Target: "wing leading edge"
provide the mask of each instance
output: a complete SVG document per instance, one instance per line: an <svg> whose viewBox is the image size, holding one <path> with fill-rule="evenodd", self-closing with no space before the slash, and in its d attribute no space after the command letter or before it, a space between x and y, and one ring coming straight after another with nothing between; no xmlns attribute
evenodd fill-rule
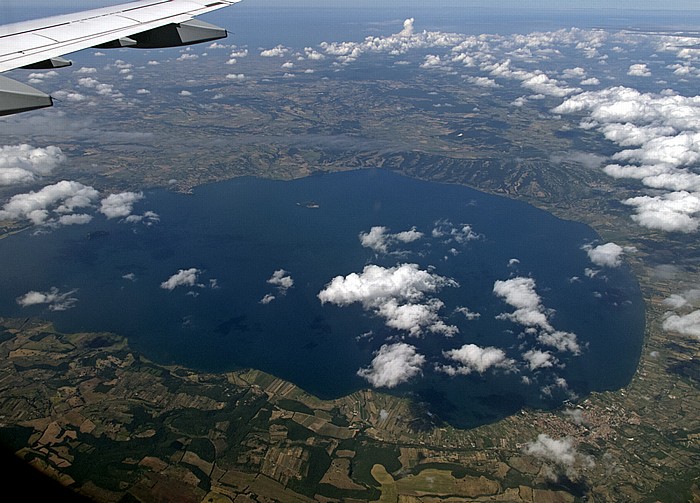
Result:
<svg viewBox="0 0 700 503"><path fill-rule="evenodd" d="M110 48L115 47L154 48L179 46L219 39L227 36L226 30L192 18L199 15L237 3L242 0L141 0L114 6L0 26L0 73L17 68L57 68L71 64L60 56L90 47ZM24 84L0 76L0 115L6 115L53 105L51 97Z"/></svg>

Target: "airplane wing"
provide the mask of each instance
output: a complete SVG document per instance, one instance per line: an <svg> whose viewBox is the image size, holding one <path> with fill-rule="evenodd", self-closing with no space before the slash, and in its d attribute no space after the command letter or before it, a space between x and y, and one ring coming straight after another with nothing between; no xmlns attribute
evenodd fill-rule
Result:
<svg viewBox="0 0 700 503"><path fill-rule="evenodd" d="M141 0L114 6L0 26L0 73L18 68L42 69L63 67L71 64L60 56L90 47L109 48L123 47L144 48L174 47L219 39L227 36L226 30L192 18L199 15L234 4L241 0ZM50 96L25 84L0 76L0 116L51 106L53 101Z"/></svg>

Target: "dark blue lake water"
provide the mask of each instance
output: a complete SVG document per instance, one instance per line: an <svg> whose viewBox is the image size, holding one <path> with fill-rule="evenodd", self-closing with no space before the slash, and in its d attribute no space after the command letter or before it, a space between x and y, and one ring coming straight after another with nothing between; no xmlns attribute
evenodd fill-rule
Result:
<svg viewBox="0 0 700 503"><path fill-rule="evenodd" d="M282 377L323 398L338 397L369 385L356 371L371 364L374 353L386 342L406 342L426 357L421 373L391 391L427 402L432 412L456 425L471 426L506 416L524 406L546 407L558 404L573 392L581 396L592 390L615 389L627 383L636 368L643 338L644 308L638 284L626 266L604 270L589 279L583 271L593 266L581 246L598 238L588 226L563 220L522 203L485 194L464 187L424 182L381 170L363 170L284 181L245 178L198 187L191 196L160 190L147 192L134 210L158 212L161 222L151 226L106 219L98 214L89 225L58 228L46 233L23 232L0 241L0 314L4 316L39 316L50 319L63 331L112 331L129 337L131 345L158 362L183 364L211 372L254 367ZM427 332L419 338L387 326L384 318L356 303L345 307L319 301L318 294L336 276L362 272L368 263L388 268L410 263L460 284L428 295L445 303L438 315L460 332L452 337ZM516 323L495 317L516 310L493 293L494 281L530 276L556 330L575 333L584 348L579 356L539 345ZM494 370L451 378L434 367L448 363L443 353L469 343L500 348L519 365L517 373ZM410 243L394 242L385 255L362 246L358 235L380 225L395 233L414 228L425 236ZM78 301L67 311L50 311L46 304L20 307L16 299L30 291L48 292L52 287L71 294ZM529 370L522 355L534 347L551 351L560 365ZM457 228L466 223L481 237L461 243L433 234L433 228ZM198 269L197 285L165 289L160 286L178 270ZM295 285L284 294L267 280L279 269L287 270ZM455 308L467 307L481 317L469 320ZM569 390L554 386L558 377L566 379ZM276 298L267 304L259 302L268 294ZM541 391L550 385L551 397Z"/></svg>

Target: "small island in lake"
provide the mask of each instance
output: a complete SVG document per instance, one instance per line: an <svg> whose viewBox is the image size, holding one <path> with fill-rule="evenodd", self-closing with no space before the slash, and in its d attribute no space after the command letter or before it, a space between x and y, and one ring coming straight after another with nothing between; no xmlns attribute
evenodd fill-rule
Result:
<svg viewBox="0 0 700 503"><path fill-rule="evenodd" d="M320 208L320 204L315 201L305 201L303 202L296 202L297 206L303 207L309 209L318 209Z"/></svg>

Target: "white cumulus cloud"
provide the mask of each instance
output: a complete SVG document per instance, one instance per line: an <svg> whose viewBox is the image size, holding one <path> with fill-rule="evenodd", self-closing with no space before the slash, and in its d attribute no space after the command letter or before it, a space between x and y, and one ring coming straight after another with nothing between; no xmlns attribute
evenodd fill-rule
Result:
<svg viewBox="0 0 700 503"><path fill-rule="evenodd" d="M196 268L191 268L189 269L181 269L165 281L161 283L160 288L171 291L180 286L192 287L198 285L199 274L202 272Z"/></svg>
<svg viewBox="0 0 700 503"><path fill-rule="evenodd" d="M646 77L651 76L651 72L648 68L647 65L642 63L643 64L632 64L629 68L627 74L631 76L637 76Z"/></svg>
<svg viewBox="0 0 700 503"><path fill-rule="evenodd" d="M369 248L378 253L389 253L389 247L397 243L410 243L421 239L425 235L414 227L409 230L396 233L389 233L389 228L382 226L374 226L367 232L363 232L358 235L362 246Z"/></svg>
<svg viewBox="0 0 700 503"><path fill-rule="evenodd" d="M116 218L122 218L127 217L132 214L134 204L143 198L143 193L127 192L112 194L103 199L99 211L109 219Z"/></svg>
<svg viewBox="0 0 700 503"><path fill-rule="evenodd" d="M614 268L619 267L622 263L622 257L624 253L624 248L614 243L610 242L605 244L594 247L591 245L584 245L583 249L587 252L589 258L593 264L602 267L609 267Z"/></svg>
<svg viewBox="0 0 700 503"><path fill-rule="evenodd" d="M260 55L264 57L282 57L289 53L290 49L281 45L277 45L275 48L269 49L261 51Z"/></svg>
<svg viewBox="0 0 700 503"><path fill-rule="evenodd" d="M293 287L294 283L293 279L289 273L283 269L275 270L272 275L267 281L267 283L277 287L278 292L282 295L285 295L288 290Z"/></svg>
<svg viewBox="0 0 700 503"><path fill-rule="evenodd" d="M50 174L52 170L66 159L60 148L53 146L42 148L37 148L24 144L11 146L0 146L0 185L10 185L33 182L38 178Z"/></svg>
<svg viewBox="0 0 700 503"><path fill-rule="evenodd" d="M499 315L499 319L507 319L518 323L527 327L537 327L551 332L553 329L549 322L540 298L535 289L535 282L533 278L517 277L505 281L497 280L494 285L493 292L507 303L517 309L512 313L504 313Z"/></svg>
<svg viewBox="0 0 700 503"><path fill-rule="evenodd" d="M361 377L365 378L373 387L380 387L393 388L404 382L422 373L422 367L425 362L425 357L417 352L415 347L405 343L396 343L389 345L383 345L376 353L369 367L358 370L357 374Z"/></svg>
<svg viewBox="0 0 700 503"><path fill-rule="evenodd" d="M427 294L434 294L444 287L458 287L457 283L453 280L419 268L418 264L402 264L395 267L387 268L375 265L367 265L362 272L333 278L318 295L322 303L331 303L340 306L347 306L354 303L359 303L365 308L384 318L387 326L401 330L408 331L410 335L417 336L427 331L450 336L458 332L457 328L446 324L439 318L439 311L445 305L437 299L427 298Z"/></svg>
<svg viewBox="0 0 700 503"><path fill-rule="evenodd" d="M84 208L92 205L99 196L98 191L93 188L74 181L62 181L55 184L46 186L38 191L15 195L5 204L0 212L0 219L29 219L36 225L56 222L58 218L72 214L76 208Z"/></svg>
<svg viewBox="0 0 700 503"><path fill-rule="evenodd" d="M671 314L665 319L662 326L664 330L674 332L693 337L700 340L700 310L696 310L685 315Z"/></svg>
<svg viewBox="0 0 700 503"><path fill-rule="evenodd" d="M447 351L443 351L443 355L447 358L454 361L460 365L456 366L442 366L437 369L450 375L454 375L458 374L467 375L473 372L477 372L481 374L492 368L498 368L512 370L516 367L514 360L508 358L503 350L493 347L480 347L474 344L465 344L460 348Z"/></svg>
<svg viewBox="0 0 700 503"><path fill-rule="evenodd" d="M558 361L550 352L532 349L524 353L523 356L531 370L536 370L536 369L553 367Z"/></svg>
<svg viewBox="0 0 700 503"><path fill-rule="evenodd" d="M654 190L653 194L627 198L623 203L634 208L636 213L632 218L641 226L672 232L695 232L700 225L700 176L697 172L697 167L700 163L700 96L688 97L670 93L642 93L634 89L623 87L615 87L596 91L585 92L571 97L552 110L556 113L587 113L588 117L581 122L582 127L599 129L605 138L624 148L612 156L617 163L604 167L605 173L616 178L629 178L640 180L643 185Z"/></svg>

